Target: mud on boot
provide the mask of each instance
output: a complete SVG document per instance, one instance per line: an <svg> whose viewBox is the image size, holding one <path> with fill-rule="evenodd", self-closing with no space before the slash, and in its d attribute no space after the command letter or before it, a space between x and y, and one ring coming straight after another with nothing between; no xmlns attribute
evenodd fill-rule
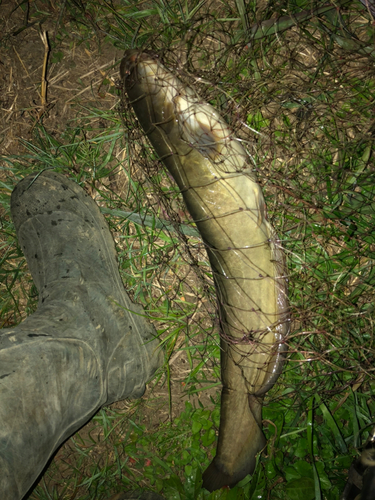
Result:
<svg viewBox="0 0 375 500"><path fill-rule="evenodd" d="M15 500L22 498L32 485L50 457L60 444L90 419L102 406L127 397L139 397L143 395L146 383L164 361L154 327L144 318L143 308L132 303L124 288L119 274L114 243L106 222L94 201L79 186L62 175L47 170L38 176L28 176L15 187L11 200L11 211L18 238L39 294L38 310L15 328L0 330L0 471L0 497Z"/></svg>

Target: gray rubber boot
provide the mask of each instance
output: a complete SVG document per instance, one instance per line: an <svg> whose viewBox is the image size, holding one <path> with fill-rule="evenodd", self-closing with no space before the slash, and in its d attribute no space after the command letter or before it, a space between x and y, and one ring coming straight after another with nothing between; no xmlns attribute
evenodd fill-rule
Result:
<svg viewBox="0 0 375 500"><path fill-rule="evenodd" d="M162 364L163 358L154 328L142 317L143 309L131 302L124 289L118 270L114 243L105 220L94 201L76 184L63 176L47 170L38 176L25 177L14 189L11 200L11 210L18 237L39 294L38 310L16 328L0 330L0 498L6 500L20 500L33 484L50 457L60 444L90 419L101 406L129 397L138 398L144 393L146 382Z"/></svg>

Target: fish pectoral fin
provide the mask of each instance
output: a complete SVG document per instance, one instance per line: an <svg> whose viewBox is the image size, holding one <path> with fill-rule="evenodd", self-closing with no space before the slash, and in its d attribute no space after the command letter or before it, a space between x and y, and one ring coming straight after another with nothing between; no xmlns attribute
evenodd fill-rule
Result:
<svg viewBox="0 0 375 500"><path fill-rule="evenodd" d="M247 393L239 392L223 388L221 400L221 415L217 453L214 459L203 475L203 487L211 492L224 486L233 487L247 475L253 473L256 465L256 455L266 446L266 440L258 422L260 418L259 414L254 415L249 404L249 397Z"/></svg>

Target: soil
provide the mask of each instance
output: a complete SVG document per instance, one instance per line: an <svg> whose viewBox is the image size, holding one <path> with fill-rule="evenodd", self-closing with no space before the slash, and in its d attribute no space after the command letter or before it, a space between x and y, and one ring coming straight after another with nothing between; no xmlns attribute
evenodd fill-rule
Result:
<svg viewBox="0 0 375 500"><path fill-rule="evenodd" d="M47 32L50 46L53 41L59 11L54 9L47 3L43 3L43 9L47 9L49 15L42 25L42 30L37 23L24 29L24 13L20 8L16 9L13 1L2 2L1 23L3 36L1 40L3 48L0 61L0 79L1 117L4 127L1 133L1 153L10 155L22 152L22 140L32 140L35 123L42 123L50 134L58 136L77 118L77 114L82 113L82 108L93 106L105 109L110 109L117 104L117 98L106 90L109 84L102 85L107 78L113 88L118 77L118 65L122 56L122 51L110 45L98 43L98 40L92 39L79 45L74 43L74 35L56 46L49 56L46 76L48 81L46 103L44 103L41 94L45 47L40 33Z"/></svg>

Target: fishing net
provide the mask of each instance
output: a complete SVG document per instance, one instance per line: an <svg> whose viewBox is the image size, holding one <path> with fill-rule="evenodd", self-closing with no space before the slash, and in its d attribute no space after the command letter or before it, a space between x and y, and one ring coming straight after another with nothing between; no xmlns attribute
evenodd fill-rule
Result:
<svg viewBox="0 0 375 500"><path fill-rule="evenodd" d="M242 20L233 20L229 5L205 4L181 31L178 43L169 40L170 28L150 40L139 33L142 49L158 54L166 68L218 110L246 150L249 164L264 194L270 223L275 228L287 258L290 310L292 322L290 333L285 339L288 349L288 361L275 389L269 395L270 401L287 415L293 407L295 413L289 429L294 428L299 416L310 409L310 417L324 420L337 442L333 445L341 452L348 452L347 444L358 447L372 426L374 269L374 166L373 162L374 118L374 92L373 5L342 1L340 5L303 2L279 2L270 4L258 2L247 9ZM174 243L165 267L152 255L148 256L164 298L170 301L171 309L186 308L184 301L175 299L190 291L193 322L188 319L190 341L212 347L218 344L217 308L212 276L203 242L189 232L194 226L176 185L160 159L156 158L125 96L122 102L122 114L132 157L140 158L132 173L150 202L144 214L152 210L155 217L166 220ZM173 268L170 264L179 260L185 264ZM344 431L345 441L339 435Z"/></svg>
<svg viewBox="0 0 375 500"><path fill-rule="evenodd" d="M320 9L312 4L303 14L293 14L293 6L288 3L285 18L272 25L253 24L247 43L235 41L233 22L219 22L217 16L200 13L199 19L191 23L178 44L165 44L167 33L162 34L142 47L161 55L164 65L220 112L247 151L249 164L263 190L270 222L276 229L287 257L292 328L287 340L289 355L288 370L301 374L299 383L306 391L336 393L372 372L373 244L373 182L372 145L374 125L373 116L373 67L368 14L359 4ZM187 212L177 187L147 141L124 96L122 113L131 157L137 157L137 166L132 165L132 176L144 191L149 207L140 207L145 216L151 209L156 218L166 221L173 240L165 269L159 256L150 255L149 259L156 271L154 276L171 302L184 287L194 294L195 309L203 303L194 286L204 294L208 317L214 316L215 304L212 278L203 245L194 229L191 216ZM268 18L276 7L251 12L254 17ZM188 264L174 271L169 264L178 258Z"/></svg>
<svg viewBox="0 0 375 500"><path fill-rule="evenodd" d="M135 5L131 2L99 2L85 6L80 2L64 2L70 13L70 20L61 7L56 29L59 33L61 21L72 22L74 11L86 30L124 50L132 47L157 54L165 67L220 113L246 152L248 166L262 191L267 209L267 217L285 254L291 331L284 340L287 351L283 372L264 400L263 422L269 445L246 497L258 492L272 498L308 498L310 490L317 499L317 476L323 498L337 499L343 488L349 465L374 424L374 306L375 260L374 218L375 200L374 135L375 131L374 28L375 9L373 0L334 1L325 3L312 0L163 2L156 0ZM67 139L45 138L37 126L34 131L40 140L26 159L27 168L56 167L76 177L93 195L108 219L118 249L122 277L135 301L143 303L161 335L171 367L185 355L187 367L180 379L188 396L208 392L217 404L220 385L220 320L214 278L205 245L174 180L147 139L125 93L115 67L113 71L122 97L120 109L113 111L113 123L122 115L114 134L116 145L106 143L94 129L84 129L90 118ZM25 265L17 253L17 265L3 272L6 292L19 279L20 304L4 314L2 325L11 326L36 308L36 290L24 279ZM89 166L87 160L96 143L102 151ZM13 183L26 172L11 167L9 175ZM3 247L4 262L15 250ZM113 124L103 118L102 129ZM85 157L85 167L80 167L80 155ZM34 154L38 154L38 167L33 164ZM293 480L306 487L302 492Z"/></svg>

